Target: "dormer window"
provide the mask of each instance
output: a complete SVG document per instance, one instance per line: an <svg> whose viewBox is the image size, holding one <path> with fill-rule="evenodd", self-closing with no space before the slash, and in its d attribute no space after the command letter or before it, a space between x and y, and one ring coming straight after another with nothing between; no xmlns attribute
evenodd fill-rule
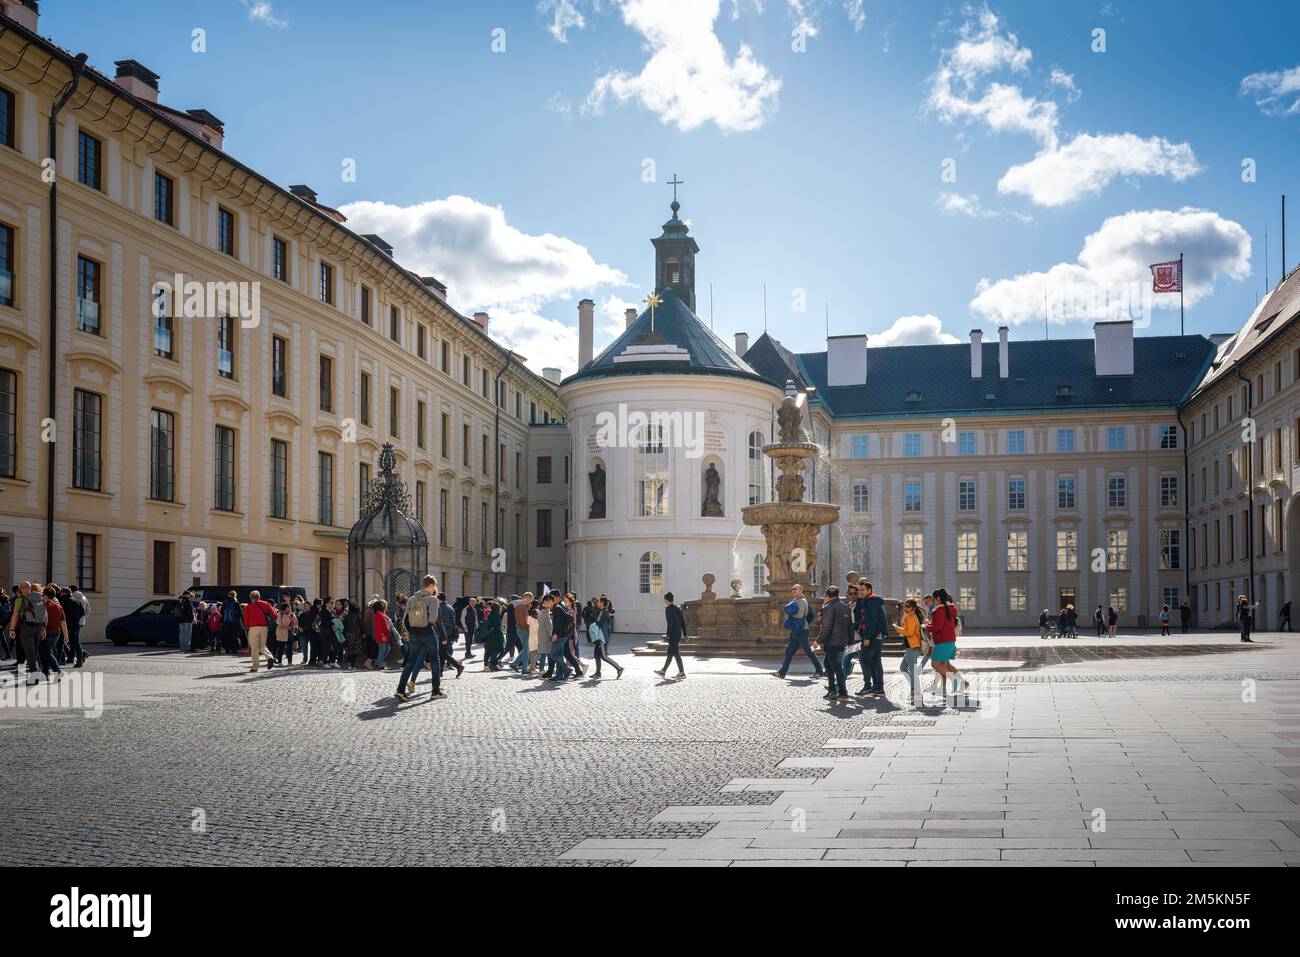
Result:
<svg viewBox="0 0 1300 957"><path fill-rule="evenodd" d="M1065 384L1061 384L1057 386L1056 393L1058 397L1067 397L1072 396L1073 392L1072 386Z"/></svg>
<svg viewBox="0 0 1300 957"><path fill-rule="evenodd" d="M922 393L916 390L912 390L906 393L905 400L908 402L920 402L922 397Z"/></svg>

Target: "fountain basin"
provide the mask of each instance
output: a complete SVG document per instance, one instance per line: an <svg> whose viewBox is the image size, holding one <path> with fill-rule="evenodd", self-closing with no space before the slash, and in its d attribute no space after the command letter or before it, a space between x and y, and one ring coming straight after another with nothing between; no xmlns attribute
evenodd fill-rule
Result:
<svg viewBox="0 0 1300 957"><path fill-rule="evenodd" d="M742 507L742 519L745 525L754 526L824 526L837 522L840 506L834 504L795 501L791 502L766 502Z"/></svg>

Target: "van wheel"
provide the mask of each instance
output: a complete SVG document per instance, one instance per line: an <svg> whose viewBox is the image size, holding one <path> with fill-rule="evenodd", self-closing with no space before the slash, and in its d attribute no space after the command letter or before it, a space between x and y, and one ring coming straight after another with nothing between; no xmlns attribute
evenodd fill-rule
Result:
<svg viewBox="0 0 1300 957"><path fill-rule="evenodd" d="M149 647L154 647L159 644L158 640L152 639L144 640L144 644Z"/></svg>
<svg viewBox="0 0 1300 957"><path fill-rule="evenodd" d="M114 631L108 636L110 641L114 646L119 647L125 646L127 644L127 640L121 631Z"/></svg>

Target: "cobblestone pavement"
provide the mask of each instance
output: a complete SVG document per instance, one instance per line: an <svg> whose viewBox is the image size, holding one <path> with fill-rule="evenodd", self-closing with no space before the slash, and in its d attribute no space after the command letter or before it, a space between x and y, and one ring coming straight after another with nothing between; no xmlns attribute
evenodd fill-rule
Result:
<svg viewBox="0 0 1300 957"><path fill-rule="evenodd" d="M1078 664L1023 673L977 672L978 695L956 707L917 710L871 699L827 706L809 675L779 682L756 663L692 662L686 682L661 681L650 672L659 662L617 654L630 667L624 679L554 685L474 669L445 683L450 699L395 704L396 673L283 669L247 676L245 661L159 651L98 653L87 667L102 674L109 704L100 717L0 708L1 864L413 864L925 863L1300 863L1300 654L1265 640L1258 654L1113 660L1091 677ZM1243 702L1242 678L1253 679L1254 702ZM1106 830L1095 830L1097 808L1105 812Z"/></svg>

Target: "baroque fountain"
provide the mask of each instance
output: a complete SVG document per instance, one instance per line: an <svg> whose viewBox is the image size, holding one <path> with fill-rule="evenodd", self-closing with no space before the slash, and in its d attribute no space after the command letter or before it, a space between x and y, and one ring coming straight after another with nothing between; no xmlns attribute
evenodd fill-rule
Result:
<svg viewBox="0 0 1300 957"><path fill-rule="evenodd" d="M759 527L766 541L767 594L744 598L739 596L739 580L732 580L732 598L719 599L713 591L714 575L704 575L705 590L699 599L684 603L693 654L756 657L780 655L789 634L782 628L784 604L789 603L792 585L801 584L811 601L817 556L817 543L822 528L838 521L839 505L805 501L806 486L803 472L808 460L819 454L820 448L809 440L803 425L806 394L786 395L778 412L778 441L764 446L762 452L774 461L781 474L776 482L777 500L745 506L742 510L744 525Z"/></svg>

